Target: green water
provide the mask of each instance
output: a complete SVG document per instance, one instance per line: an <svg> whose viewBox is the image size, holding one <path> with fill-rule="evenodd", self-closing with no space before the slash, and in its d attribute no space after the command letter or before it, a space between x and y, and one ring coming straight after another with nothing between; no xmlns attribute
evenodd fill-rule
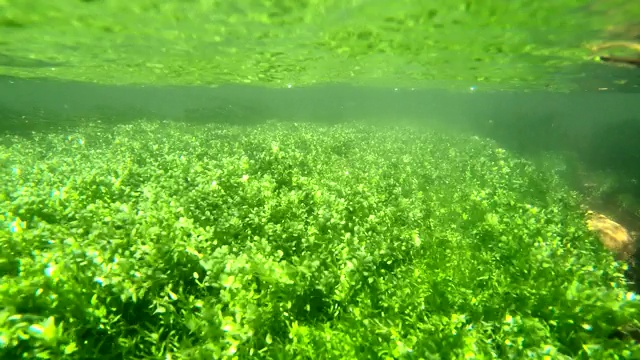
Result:
<svg viewBox="0 0 640 360"><path fill-rule="evenodd" d="M580 1L572 0L548 1L417 1L333 0L225 1L205 0L157 1L1 0L0 5L0 74L122 84L187 84L191 85L252 84L280 87L333 83L411 88L546 89L563 91L595 87L588 81L602 71L586 45L608 40L633 40L634 32L619 32L640 19L640 8L633 1L619 0ZM629 80L630 75L626 73L613 80Z"/></svg>
<svg viewBox="0 0 640 360"><path fill-rule="evenodd" d="M632 1L401 1L31 0L0 0L0 359L462 359L640 359L639 271L633 260L619 260L585 224L586 209L604 212L632 230L640 229L640 72L636 68L598 62L589 46L610 41L638 42L640 7ZM630 46L600 53L640 57Z"/></svg>

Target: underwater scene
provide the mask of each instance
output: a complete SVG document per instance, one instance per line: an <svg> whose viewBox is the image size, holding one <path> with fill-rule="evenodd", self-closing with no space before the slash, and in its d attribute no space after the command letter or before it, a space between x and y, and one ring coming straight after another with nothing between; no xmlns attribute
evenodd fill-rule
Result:
<svg viewBox="0 0 640 360"><path fill-rule="evenodd" d="M496 0L0 0L0 359L596 359L640 359L640 73L640 3L627 0L500 1Z"/></svg>

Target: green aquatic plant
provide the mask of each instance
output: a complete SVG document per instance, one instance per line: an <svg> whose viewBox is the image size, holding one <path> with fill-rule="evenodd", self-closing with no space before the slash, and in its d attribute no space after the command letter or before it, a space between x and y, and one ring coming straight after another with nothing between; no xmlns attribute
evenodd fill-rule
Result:
<svg viewBox="0 0 640 360"><path fill-rule="evenodd" d="M37 134L29 139L7 136L0 150L0 272L0 356L4 358L140 358L193 359L218 358L465 358L469 359L508 358L638 358L640 346L631 339L611 336L622 328L638 326L640 300L624 286L623 269L585 227L577 195L569 191L553 172L545 172L482 139L404 128L379 128L362 125L267 124L248 127L215 124L196 126L167 122L142 121L112 128L87 126L68 134Z"/></svg>

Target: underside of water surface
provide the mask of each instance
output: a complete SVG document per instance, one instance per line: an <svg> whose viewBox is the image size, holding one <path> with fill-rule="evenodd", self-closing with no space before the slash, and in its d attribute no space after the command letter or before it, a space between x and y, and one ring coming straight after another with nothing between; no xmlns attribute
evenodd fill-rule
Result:
<svg viewBox="0 0 640 360"><path fill-rule="evenodd" d="M234 1L195 0L185 1L87 1L5 0L0 3L0 75L53 78L115 84L154 84L189 85L254 84L279 87L333 83L414 88L467 88L471 86L488 89L543 89L566 91L592 86L590 80L603 78L602 65L594 61L596 55L612 54L593 52L594 47L610 41L638 41L640 9L634 2L625 0L557 1L416 1L256 0ZM631 51L623 46L612 50L614 55L624 55ZM624 71L617 80L634 80Z"/></svg>
<svg viewBox="0 0 640 360"><path fill-rule="evenodd" d="M640 359L640 312L638 254L632 254L640 225L640 21L640 7L632 1L610 0L509 1L245 0L126 0L0 0L0 359Z"/></svg>

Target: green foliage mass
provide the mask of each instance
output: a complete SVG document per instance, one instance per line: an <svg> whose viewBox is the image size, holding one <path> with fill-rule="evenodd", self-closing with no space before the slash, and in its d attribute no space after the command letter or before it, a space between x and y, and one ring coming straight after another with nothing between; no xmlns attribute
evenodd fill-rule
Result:
<svg viewBox="0 0 640 360"><path fill-rule="evenodd" d="M623 269L585 227L578 199L549 171L543 171L480 138L401 128L376 128L358 124L330 126L270 123L251 127L224 125L197 126L167 122L142 121L110 128L88 125L72 134L36 134L30 139L6 136L0 149L0 358L126 359L210 359L214 358L301 359L518 359L639 358L640 346L629 339L611 336L622 327L638 325L640 305L636 295L626 290Z"/></svg>

